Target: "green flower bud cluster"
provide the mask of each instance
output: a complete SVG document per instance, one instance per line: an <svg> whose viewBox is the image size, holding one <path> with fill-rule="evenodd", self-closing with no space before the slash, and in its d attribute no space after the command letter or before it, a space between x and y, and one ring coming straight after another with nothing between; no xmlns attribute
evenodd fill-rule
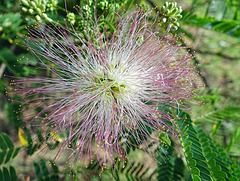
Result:
<svg viewBox="0 0 240 181"><path fill-rule="evenodd" d="M127 1L128 0L117 0L119 1L113 0L109 0L111 1L106 1L108 2L108 6L106 6L107 9L111 9L115 11L123 6Z"/></svg>
<svg viewBox="0 0 240 181"><path fill-rule="evenodd" d="M67 15L67 17L70 23L73 25L75 24L76 20L75 14L71 12L70 11Z"/></svg>
<svg viewBox="0 0 240 181"><path fill-rule="evenodd" d="M88 17L85 19L94 19L94 16L97 15L97 17L101 17L99 21L100 22L106 21L105 20L105 18L111 14L112 14L124 5L127 1L128 0L98 0L96 5L95 2L97 1L91 0L87 0L83 1L85 2L83 6L82 4L83 16ZM75 25L77 24L80 30L83 31L86 29L86 26L89 26L85 23L81 22L81 20L78 20L77 15L76 18L78 22ZM69 21L72 18L68 17ZM97 5L97 8L94 6ZM72 16L71 14L70 16ZM90 27L89 29L91 29Z"/></svg>
<svg viewBox="0 0 240 181"><path fill-rule="evenodd" d="M146 12L150 11L150 7L146 4L144 3L142 3L136 6L144 12Z"/></svg>
<svg viewBox="0 0 240 181"><path fill-rule="evenodd" d="M177 3L175 2L165 2L161 9L161 12L163 16L162 21L164 23L168 24L170 27L169 31L171 28L177 30L179 26L178 20L182 18L181 11L182 13L182 9L181 6L177 6Z"/></svg>
<svg viewBox="0 0 240 181"><path fill-rule="evenodd" d="M58 10L56 9L58 2L58 0L48 0L47 5L47 11L51 11L52 12Z"/></svg>
<svg viewBox="0 0 240 181"><path fill-rule="evenodd" d="M107 9L110 10L114 10L114 11L118 9L123 6L126 2L128 0L98 0L97 3L97 9L103 10L102 11ZM95 2L94 4L93 0L89 0L87 4L88 5L83 6L83 8L86 12L87 9L89 12L89 8L92 9L90 8L95 8Z"/></svg>
<svg viewBox="0 0 240 181"><path fill-rule="evenodd" d="M83 8L83 10L86 14L86 16L89 16L91 13L91 9L89 5L84 5L86 6L83 6L82 10Z"/></svg>
<svg viewBox="0 0 240 181"><path fill-rule="evenodd" d="M41 22L42 20L43 19L49 22L52 22L53 20L47 16L46 11L46 10L53 11L54 11L57 4L57 0L22 0L20 1L22 6L21 10L26 17L25 18L26 21L28 21L32 19L37 20L35 21Z"/></svg>
<svg viewBox="0 0 240 181"><path fill-rule="evenodd" d="M97 5L101 10L103 10L107 8L108 8L109 4L108 1L104 0L105 1L99 1Z"/></svg>

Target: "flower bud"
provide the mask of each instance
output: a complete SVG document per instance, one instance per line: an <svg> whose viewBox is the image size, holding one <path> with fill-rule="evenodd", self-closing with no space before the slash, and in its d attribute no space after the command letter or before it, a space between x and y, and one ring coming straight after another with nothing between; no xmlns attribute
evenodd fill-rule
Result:
<svg viewBox="0 0 240 181"><path fill-rule="evenodd" d="M25 21L30 21L32 19L28 16L26 16L25 19Z"/></svg>
<svg viewBox="0 0 240 181"><path fill-rule="evenodd" d="M166 7L168 7L169 3L167 2L165 2L164 5Z"/></svg>
<svg viewBox="0 0 240 181"><path fill-rule="evenodd" d="M28 11L32 16L34 14L34 10L33 9L29 9Z"/></svg>
<svg viewBox="0 0 240 181"><path fill-rule="evenodd" d="M179 15L182 11L182 8L183 7L179 6L178 11Z"/></svg>
<svg viewBox="0 0 240 181"><path fill-rule="evenodd" d="M177 30L178 28L179 27L174 25L173 24L172 29Z"/></svg>
<svg viewBox="0 0 240 181"><path fill-rule="evenodd" d="M41 18L38 14L37 16L36 14L35 19L40 22L41 20Z"/></svg>
<svg viewBox="0 0 240 181"><path fill-rule="evenodd" d="M176 14L177 10L178 9L174 9L170 12L172 13L169 13L169 16L172 16Z"/></svg>
<svg viewBox="0 0 240 181"><path fill-rule="evenodd" d="M180 14L176 16L177 19L181 19L182 18L182 14L181 16Z"/></svg>
<svg viewBox="0 0 240 181"><path fill-rule="evenodd" d="M42 17L45 19L49 18L48 17L46 13L42 13Z"/></svg>
<svg viewBox="0 0 240 181"><path fill-rule="evenodd" d="M67 16L71 24L75 24L75 14L70 12L70 14L69 12Z"/></svg>
<svg viewBox="0 0 240 181"><path fill-rule="evenodd" d="M30 1L30 3L31 7L36 8L36 5L34 1Z"/></svg>
<svg viewBox="0 0 240 181"><path fill-rule="evenodd" d="M21 2L23 5L28 7L29 5L28 1L26 0L21 0Z"/></svg>
<svg viewBox="0 0 240 181"><path fill-rule="evenodd" d="M173 25L179 27L181 25L179 23L175 21L174 23L173 21Z"/></svg>
<svg viewBox="0 0 240 181"><path fill-rule="evenodd" d="M21 10L25 13L29 10L25 7L22 7Z"/></svg>
<svg viewBox="0 0 240 181"><path fill-rule="evenodd" d="M42 12L40 8L36 8L37 13L40 13L38 14L42 13Z"/></svg>
<svg viewBox="0 0 240 181"><path fill-rule="evenodd" d="M166 23L167 22L167 18L163 18L162 22L163 20L163 23Z"/></svg>
<svg viewBox="0 0 240 181"><path fill-rule="evenodd" d="M49 17L45 18L46 21L50 22L54 21L50 18Z"/></svg>
<svg viewBox="0 0 240 181"><path fill-rule="evenodd" d="M172 18L173 21L177 21L178 19L174 17L175 18Z"/></svg>
<svg viewBox="0 0 240 181"><path fill-rule="evenodd" d="M170 3L168 7L168 9L173 9L174 6L173 3Z"/></svg>
<svg viewBox="0 0 240 181"><path fill-rule="evenodd" d="M43 11L44 12L46 8L46 6L42 4L38 7L42 10L40 11Z"/></svg>

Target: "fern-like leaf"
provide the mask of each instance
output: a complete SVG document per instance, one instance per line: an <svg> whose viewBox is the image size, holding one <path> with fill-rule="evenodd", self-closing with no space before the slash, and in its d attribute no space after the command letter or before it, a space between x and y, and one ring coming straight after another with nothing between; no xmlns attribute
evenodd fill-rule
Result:
<svg viewBox="0 0 240 181"><path fill-rule="evenodd" d="M41 159L39 164L36 162L32 163L34 164L35 171L37 176L37 180L55 181L57 181L59 180L58 172L58 168L55 164L54 162L50 161L52 167L53 173L50 173L46 165L46 162L45 161Z"/></svg>
<svg viewBox="0 0 240 181"><path fill-rule="evenodd" d="M193 125L193 124L189 116L185 113L183 113L179 116L187 118L183 119L178 120L179 131L179 135L184 152L190 172L193 180L197 180L216 181L220 180L224 181L229 180L235 180L237 173L234 173L234 169L230 168L232 164L228 156L224 154L223 149L217 148L213 143L210 137L203 130L199 125Z"/></svg>
<svg viewBox="0 0 240 181"><path fill-rule="evenodd" d="M14 168L15 167L10 166L8 170L8 168L4 167L1 169L0 170L0 180L3 181L17 181L17 177L16 172Z"/></svg>
<svg viewBox="0 0 240 181"><path fill-rule="evenodd" d="M0 133L0 165L3 164L4 164L8 163L11 159L15 158L21 148L22 147L15 148L13 143L11 139L6 133L2 133L1 135Z"/></svg>

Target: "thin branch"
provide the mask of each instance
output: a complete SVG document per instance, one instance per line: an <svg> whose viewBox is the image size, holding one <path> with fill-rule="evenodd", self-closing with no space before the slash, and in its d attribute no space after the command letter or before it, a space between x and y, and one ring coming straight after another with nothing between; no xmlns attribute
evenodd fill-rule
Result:
<svg viewBox="0 0 240 181"><path fill-rule="evenodd" d="M160 9L158 9L156 4L151 0L146 0L146 2L148 2L156 11L157 13L158 11L159 15L160 17L162 15Z"/></svg>
<svg viewBox="0 0 240 181"><path fill-rule="evenodd" d="M194 51L201 54L205 54L218 56L229 60L240 60L240 57L231 57L220 52L214 52L208 51L204 51L197 49L193 49L193 51Z"/></svg>
<svg viewBox="0 0 240 181"><path fill-rule="evenodd" d="M0 69L0 79L1 79L5 70L6 66L6 64L2 63Z"/></svg>
<svg viewBox="0 0 240 181"><path fill-rule="evenodd" d="M208 91L208 93L211 93L212 91L211 87L210 87L206 78L201 72L202 72L200 67L198 66L200 62L196 57L194 54L195 52L194 50L187 46L185 42L181 39L181 41L182 45L187 47L187 49L192 56L193 54L193 59L195 66L196 64L196 69L199 73L199 75L205 85L205 86Z"/></svg>

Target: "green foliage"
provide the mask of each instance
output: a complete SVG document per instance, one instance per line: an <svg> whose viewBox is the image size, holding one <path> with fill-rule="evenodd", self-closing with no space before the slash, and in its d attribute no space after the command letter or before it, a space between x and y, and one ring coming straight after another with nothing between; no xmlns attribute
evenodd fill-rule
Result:
<svg viewBox="0 0 240 181"><path fill-rule="evenodd" d="M238 139L240 136L240 127L237 127L234 132L232 136L230 137L230 141L226 149L227 152L231 152L230 151L234 144Z"/></svg>
<svg viewBox="0 0 240 181"><path fill-rule="evenodd" d="M31 69L30 66L35 66L36 64L35 62L28 60L33 56L29 55L22 54L18 56L16 56L12 50L5 47L5 48L0 49L0 62L4 63L9 71L14 74L14 76L20 77L21 76L29 76L36 72L36 70ZM15 46L14 44L12 48L16 47Z"/></svg>
<svg viewBox="0 0 240 181"><path fill-rule="evenodd" d="M233 36L239 39L240 39L240 32L239 21L235 20L217 20L213 17L200 17L195 14L192 14L194 13L190 11L186 11L184 12L183 13L183 18L181 19L181 23L184 24L191 25L208 29L217 31L223 33L225 33L231 36Z"/></svg>
<svg viewBox="0 0 240 181"><path fill-rule="evenodd" d="M11 50L7 48L4 48L0 50L0 61L4 63L10 71L16 75L17 76L19 76L19 72L21 72L22 68L23 67L17 67L16 66L17 60L16 54L15 56ZM15 70L15 66L16 68Z"/></svg>
<svg viewBox="0 0 240 181"><path fill-rule="evenodd" d="M157 174L158 172L157 180L160 181L180 181L184 179L184 163L181 157L179 157L176 155L174 155L174 147L172 146L170 146L166 152L167 158L164 163L159 162L158 165Z"/></svg>
<svg viewBox="0 0 240 181"><path fill-rule="evenodd" d="M110 166L111 169L103 170L102 172L102 169L99 164L99 160L96 160L92 161L92 163L88 165L86 169L82 170L83 172L90 171L94 171L98 173L101 172L101 177L103 178L115 180L119 181L124 180L130 181L137 180L152 180L152 179L157 173L158 172L153 170L152 171L151 166L146 166L144 162L140 161L136 161L130 162L127 160L126 160L123 165L123 162L116 159L114 165ZM77 175L79 171L77 168L75 175L76 174Z"/></svg>
<svg viewBox="0 0 240 181"><path fill-rule="evenodd" d="M21 26L22 21L20 13L8 13L4 14L0 14L0 26L1 28L0 32L2 32L1 34L1 38L6 39L11 39L15 38L16 35L22 30L23 30L23 26Z"/></svg>
<svg viewBox="0 0 240 181"><path fill-rule="evenodd" d="M56 149L59 143L59 141L58 141L53 138L53 139L49 136L51 136L51 133L49 133L45 136L43 136L41 131L40 130L36 130L37 136L38 141L36 143L34 142L32 136L31 131L28 127L26 130L26 133L28 144L26 148L26 153L29 155L33 155L36 151L40 149L43 144L44 144L49 148L47 149L52 150Z"/></svg>
<svg viewBox="0 0 240 181"><path fill-rule="evenodd" d="M0 165L6 164L7 163L12 159L14 159L17 155L19 151L22 148L20 147L15 148L13 143L11 139L6 133L2 133L1 135L0 133Z"/></svg>
<svg viewBox="0 0 240 181"><path fill-rule="evenodd" d="M34 145L31 134L30 129L27 128L26 131L26 133L28 144L26 148L26 153L29 155L33 155L34 152L38 150L41 146L42 142L38 143L35 143Z"/></svg>
<svg viewBox="0 0 240 181"><path fill-rule="evenodd" d="M152 178L156 173L156 172L150 170L150 167L146 167L144 163L138 162L137 161L132 163L126 162L123 167L120 162L116 163L118 164L114 170L113 171L113 175L116 180L120 180L124 178L128 180L151 180Z"/></svg>
<svg viewBox="0 0 240 181"><path fill-rule="evenodd" d="M1 94L5 93L6 82L2 80L0 80L0 93L3 93Z"/></svg>
<svg viewBox="0 0 240 181"><path fill-rule="evenodd" d="M10 166L9 169L5 167L1 168L3 169L0 168L0 180L3 181L17 181L18 179L17 180L17 175L15 170L14 167Z"/></svg>
<svg viewBox="0 0 240 181"><path fill-rule="evenodd" d="M4 166L3 165L8 163L17 156L18 152L20 151L21 147L19 147L15 148L13 143L11 139L6 133L2 133L1 135L0 133L0 180L3 181L17 181L17 175L14 167L12 166L11 166L8 168Z"/></svg>
<svg viewBox="0 0 240 181"><path fill-rule="evenodd" d="M211 170L216 179L220 179L221 178L227 180L227 179L232 180L230 179L236 178L235 175L234 170L231 168L234 164L230 159L225 152L221 147L217 147L213 144L212 140L200 127L200 125L197 125L194 127L200 139L201 144L204 150L205 157L207 158Z"/></svg>
<svg viewBox="0 0 240 181"><path fill-rule="evenodd" d="M229 152L230 155L235 156L239 156L239 151L237 151L239 148L239 139L240 135L239 131L240 121L239 123L240 115L240 108L238 104L234 103L234 101L232 100L225 99L221 96L216 93L212 94L214 95L206 95L202 96L200 100L201 100L205 103L198 107L198 110L202 112L199 116L199 114L193 117L194 120L200 123L204 126L208 128L208 131L212 133L211 134L212 139L213 139L217 138L216 142L223 145L223 147L226 147L226 151ZM224 139L224 138L227 132L228 134L229 140L227 143L223 143L219 142L218 138Z"/></svg>
<svg viewBox="0 0 240 181"><path fill-rule="evenodd" d="M236 179L235 175L234 170L231 169L231 165L233 164L228 156L224 153L222 148L220 153L220 150L216 148L211 139L201 128L198 124L194 126L188 115L182 113L181 117L185 117L185 119L178 119L179 133L180 139L184 150L184 154L193 180L223 180Z"/></svg>
<svg viewBox="0 0 240 181"><path fill-rule="evenodd" d="M5 105L5 109L7 113L7 121L10 123L12 123L16 131L17 130L18 130L19 127L22 126L23 122L18 118L19 115L17 111L19 110L19 105L17 104L10 103L6 103Z"/></svg>
<svg viewBox="0 0 240 181"><path fill-rule="evenodd" d="M200 115L200 116L195 119L198 120L203 120L209 122L213 122L226 119L230 121L233 119L235 120L240 118L240 113L239 115L240 109L240 107L230 106L232 107L221 108L214 110L208 112L208 113Z"/></svg>
<svg viewBox="0 0 240 181"><path fill-rule="evenodd" d="M50 172L46 164L45 160L41 159L40 162L41 163L34 162L34 168L37 176L37 180L42 181L58 181L59 179L58 173L59 174L58 168L53 161L50 161L50 164L53 171L52 173Z"/></svg>

